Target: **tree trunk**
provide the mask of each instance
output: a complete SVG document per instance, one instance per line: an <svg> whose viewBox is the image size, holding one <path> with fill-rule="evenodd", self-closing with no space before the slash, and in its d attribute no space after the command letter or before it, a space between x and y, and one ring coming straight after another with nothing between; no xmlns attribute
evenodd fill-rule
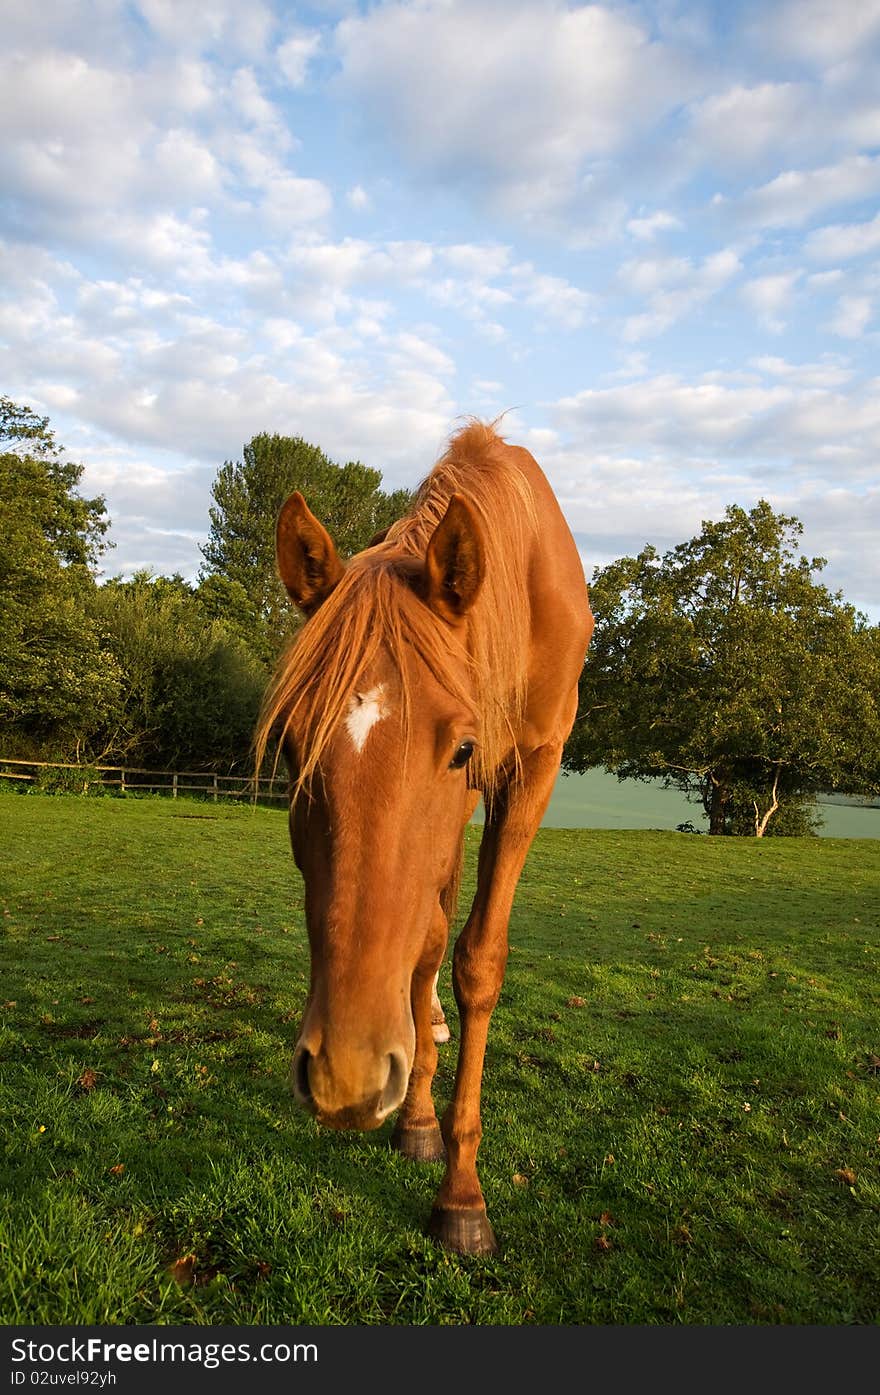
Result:
<svg viewBox="0 0 880 1395"><path fill-rule="evenodd" d="M753 801L755 812L755 837L763 837L770 820L779 807L778 791L779 767L777 767L771 792L770 802L765 813L761 815L757 801Z"/></svg>
<svg viewBox="0 0 880 1395"><path fill-rule="evenodd" d="M731 792L730 787L719 779L712 777L712 784L711 801L709 811L709 834L722 835L726 834L726 814Z"/></svg>

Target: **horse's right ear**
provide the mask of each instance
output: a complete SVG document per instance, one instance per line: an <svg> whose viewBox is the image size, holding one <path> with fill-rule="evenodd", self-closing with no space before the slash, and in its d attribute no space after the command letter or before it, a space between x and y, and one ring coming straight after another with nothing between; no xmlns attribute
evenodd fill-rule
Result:
<svg viewBox="0 0 880 1395"><path fill-rule="evenodd" d="M461 624L472 607L483 583L485 572L485 553L481 528L473 509L461 494L455 492L450 498L446 512L429 541L425 557L426 602L441 618L453 625Z"/></svg>
<svg viewBox="0 0 880 1395"><path fill-rule="evenodd" d="M326 530L308 508L301 493L294 491L282 506L276 523L276 556L279 575L293 601L308 616L317 610L341 579L344 569L333 542Z"/></svg>

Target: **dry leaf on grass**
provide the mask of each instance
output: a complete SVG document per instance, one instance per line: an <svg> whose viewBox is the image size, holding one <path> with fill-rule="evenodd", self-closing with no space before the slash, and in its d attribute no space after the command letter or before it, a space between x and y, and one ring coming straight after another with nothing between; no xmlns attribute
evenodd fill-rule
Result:
<svg viewBox="0 0 880 1395"><path fill-rule="evenodd" d="M193 1252L179 1258L168 1266L167 1272L176 1283L183 1285L192 1283L197 1261L197 1257Z"/></svg>

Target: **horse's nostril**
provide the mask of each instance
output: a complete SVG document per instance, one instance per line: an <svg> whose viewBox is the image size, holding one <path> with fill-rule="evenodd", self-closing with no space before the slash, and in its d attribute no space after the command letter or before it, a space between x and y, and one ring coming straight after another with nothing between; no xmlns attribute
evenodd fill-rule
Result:
<svg viewBox="0 0 880 1395"><path fill-rule="evenodd" d="M296 1049L293 1060L291 1076L294 1092L299 1102L305 1106L312 1107L314 1103L309 1079L309 1068L310 1054L306 1048L301 1046Z"/></svg>
<svg viewBox="0 0 880 1395"><path fill-rule="evenodd" d="M388 1054L389 1068L387 1080L380 1099L380 1111L387 1113L397 1107L403 1100L408 1085L409 1069L404 1052L396 1051Z"/></svg>

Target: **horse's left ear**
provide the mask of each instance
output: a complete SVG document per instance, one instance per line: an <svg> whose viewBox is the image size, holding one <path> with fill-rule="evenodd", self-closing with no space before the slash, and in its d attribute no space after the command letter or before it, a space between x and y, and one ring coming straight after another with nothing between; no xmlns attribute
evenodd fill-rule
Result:
<svg viewBox="0 0 880 1395"><path fill-rule="evenodd" d="M474 603L484 580L485 568L485 553L481 526L472 508L460 493L451 496L445 515L435 530L428 545L425 558L426 602L441 618L452 624L461 623Z"/></svg>
<svg viewBox="0 0 880 1395"><path fill-rule="evenodd" d="M301 493L294 491L282 506L276 523L276 556L279 575L294 602L309 616L318 608L336 586L343 575L344 568L332 540L324 527L308 508Z"/></svg>

